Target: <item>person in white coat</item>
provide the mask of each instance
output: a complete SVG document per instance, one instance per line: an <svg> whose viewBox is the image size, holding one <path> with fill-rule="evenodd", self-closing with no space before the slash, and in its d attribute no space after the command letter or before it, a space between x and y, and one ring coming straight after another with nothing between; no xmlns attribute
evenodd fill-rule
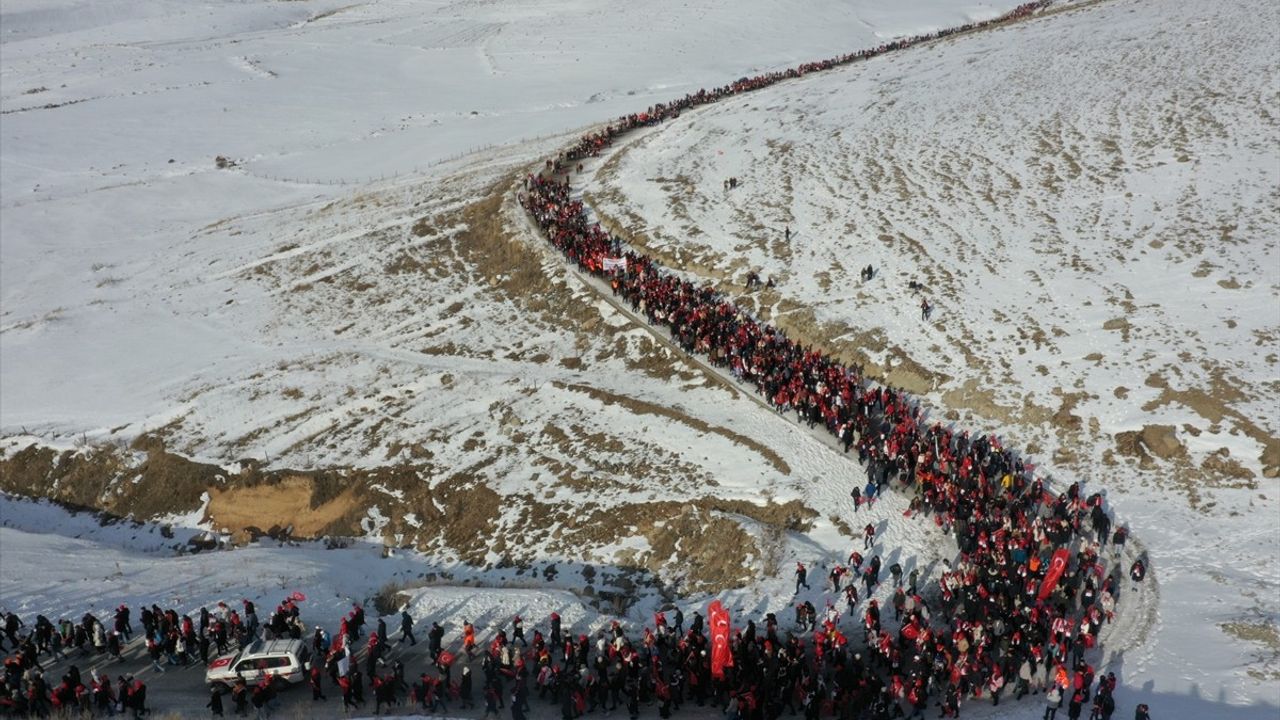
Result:
<svg viewBox="0 0 1280 720"><path fill-rule="evenodd" d="M1057 711L1061 703L1062 697L1061 689L1055 684L1046 692L1046 707L1044 715L1044 720L1054 720Z"/></svg>

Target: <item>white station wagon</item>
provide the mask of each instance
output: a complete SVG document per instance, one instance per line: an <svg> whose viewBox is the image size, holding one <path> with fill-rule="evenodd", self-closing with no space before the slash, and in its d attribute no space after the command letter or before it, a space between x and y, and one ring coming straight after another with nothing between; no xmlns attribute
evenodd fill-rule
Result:
<svg viewBox="0 0 1280 720"><path fill-rule="evenodd" d="M251 685L269 675L290 684L306 682L310 658L310 648L304 640L282 639L266 641L256 641L238 652L218 657L209 664L206 674L206 683L219 684L229 687L241 679Z"/></svg>

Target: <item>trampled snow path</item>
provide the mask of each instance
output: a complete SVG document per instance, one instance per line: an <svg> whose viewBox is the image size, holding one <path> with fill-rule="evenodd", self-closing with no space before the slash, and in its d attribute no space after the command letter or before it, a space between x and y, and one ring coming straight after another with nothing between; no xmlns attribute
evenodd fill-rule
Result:
<svg viewBox="0 0 1280 720"><path fill-rule="evenodd" d="M1128 685L1140 685L1156 705L1174 705L1176 716L1195 717L1206 712L1243 716L1273 714L1279 699L1265 681L1274 664L1274 647L1263 637L1258 648L1226 635L1238 623L1274 628L1275 600L1259 602L1258 589L1275 589L1277 574L1277 537L1271 510L1275 498L1230 490L1215 495L1215 502L1225 502L1229 507L1213 511L1211 520L1178 510L1175 531L1169 523L1170 498L1152 505L1147 491L1136 489L1149 483L1141 474L1110 467L1106 476L1123 480L1121 493L1111 488L1110 500L1124 521L1130 520L1152 547L1153 566L1162 579L1176 580L1176 592L1161 598L1155 595L1136 612L1111 630L1116 646L1106 659ZM675 256L693 257L693 278L713 281L723 289L733 286L729 279L740 258L732 246L754 235L726 221L726 227L709 230L701 221L679 213L676 206L698 197L695 189L663 196L662 204L629 205L631 199L651 200L646 181L674 175L673 165L728 162L728 169L720 169L725 175L745 173L754 178L744 191L748 202L769 204L769 197L778 190L776 162L786 161L759 157L742 170L737 159L724 161L708 156L708 138L711 149L760 142L760 126L793 103L807 106L810 116L836 101L839 108L858 102L857 95L831 90L830 95L838 100L824 100L826 85L841 87L842 76L856 77L874 72L878 78L890 75L894 95L908 94L913 85L903 83L895 60L883 59L865 71L855 68L814 76L728 101L723 106L694 110L655 133L638 133L622 140L611 152L615 157L634 148L642 162L623 163L612 175L627 179L610 201L608 212L626 217L632 232L642 230ZM951 54L997 57L1001 52L1036 52L1035 42L1006 43L1002 49L997 44L1009 34L1001 30L975 42L980 51L965 41L945 43L941 50L902 58L901 68L916 67L927 82L939 68L951 68L955 63L937 60L935 56ZM1135 4L1154 15L1117 24L1114 17L1133 14L1132 3L1098 10L1097 15L1078 13L1061 22L1087 27L1094 18L1105 24L1109 33L1138 32L1167 18L1158 7ZM698 208L693 217L719 218L723 210L742 212L737 201L712 199L720 193L718 187L691 206ZM1265 8L1256 6L1251 9L1236 8L1228 26L1233 27L1275 15ZM1215 535L1217 553L1206 555L1203 549L1186 550L1185 539L1189 533ZM1031 21L1022 35L1062 38L1061 26L1042 21ZM816 302L830 293L806 286L803 275L792 275L788 281L813 297L805 302ZM1016 437L1043 437L1035 428L1019 428L1017 418L996 421L1008 425ZM1096 56L1120 42L1102 32L1100 43L1090 51ZM697 253L700 247L709 243L721 253L711 263ZM1240 46L1220 43L1216 36L1193 37L1193 42L1228 48ZM801 122L795 152L812 154L814 150L799 144L807 141ZM1217 700L1201 700L1204 688L1218 684ZM1067 478L1084 480L1095 471L1084 469L1065 473ZM788 128L771 130L781 138L768 139L769 147L788 138ZM1201 618L1196 622L1165 625L1170 614L1180 618ZM1241 453L1251 465L1259 446L1252 445ZM792 199L798 204L814 204L813 198L799 192ZM1230 587L1227 598L1219 597L1210 582ZM1275 243L1246 248L1268 256ZM1016 392L1017 383L1003 383L997 392ZM1093 455L1082 464L1102 467L1100 456ZM1266 287L1258 287L1253 294L1255 300L1266 295ZM1256 399L1244 398L1242 407L1256 407ZM741 131L742 137L737 143L723 139ZM1257 558L1255 541L1265 548L1262 559ZM1274 262L1258 260L1271 270L1267 275L1274 275ZM1077 26L1071 37L1089 35ZM871 153L860 162L875 162L877 154ZM920 340L908 330L903 330L904 338ZM931 402L945 407L946 401L933 397ZM824 156L829 161L842 155L833 152ZM1245 48L1260 48L1259 42L1246 43ZM1226 557L1231 579L1222 570ZM1259 421L1274 422L1265 412ZM890 343L900 341L894 333L889 334ZM651 248L638 248L642 254L651 254ZM697 188L707 183L712 178L703 177ZM1247 102L1253 97L1247 93L1241 97ZM814 172L800 174L812 180ZM1251 438L1258 438L1256 432L1246 431ZM811 141L820 144L825 134ZM1193 23L1187 27L1201 27L1204 23ZM1252 378L1260 379L1256 366ZM801 237L801 246L812 242ZM903 79L923 82L908 75ZM1254 74L1255 81L1267 77ZM1182 696L1193 701L1184 704ZM605 226L616 229L616 222Z"/></svg>
<svg viewBox="0 0 1280 720"><path fill-rule="evenodd" d="M1130 608L1135 611L1108 630L1109 646L1103 661L1109 669L1115 670L1128 682L1138 682L1154 673L1159 674L1161 664L1157 658L1155 633L1159 628L1159 611L1160 599L1154 581L1151 588L1141 588L1139 605ZM1265 695L1255 701L1253 708L1224 706L1221 712L1265 713L1269 698ZM571 271L590 285L604 297L611 295L605 284L579 271L574 267L570 267ZM686 112L680 123L688 129L702 126L700 119L704 114L701 109ZM638 133L621 141L621 145L644 145L646 136L659 130ZM1165 697L1166 685L1153 693L1153 684L1149 681L1143 685L1143 691L1153 699ZM1125 561L1121 561L1121 568L1127 567L1127 562L1144 550L1139 544L1127 550ZM1190 682L1189 689L1192 699L1199 699L1198 683L1187 677ZM1190 716L1204 711L1199 707L1180 706ZM750 107L753 98L756 105L761 101L753 95L746 95L742 101ZM1157 564L1174 559L1171 553L1158 556ZM592 164L588 177L603 164L603 160ZM1274 531L1267 533L1269 540L1274 541ZM645 248L634 248L638 253L646 254ZM1169 566L1172 571L1177 564L1170 562ZM609 154L619 152L615 146ZM1225 699L1224 695L1219 695L1219 703ZM1167 638L1162 638L1161 645L1166 644ZM692 229L686 225L684 231ZM666 336L660 329L659 334Z"/></svg>
<svg viewBox="0 0 1280 720"><path fill-rule="evenodd" d="M1118 596L1116 621L1103 627L1098 648L1086 653L1086 659L1100 672L1119 672L1128 658L1138 657L1137 664L1144 669L1151 656L1150 644L1158 623L1159 585L1154 571L1143 584L1133 588L1126 579ZM543 257L559 261L564 272L585 286L616 311L657 338L667 350L736 391L738 402L750 401L776 414L759 392L724 369L705 362L701 356L684 352L665 327L651 325L614 294L606 281L579 268L546 244L537 225L517 204L509 203L506 208L510 221L522 224L530 242L541 249ZM904 536L913 540L905 545L918 552L921 532L934 543L933 557L922 577L934 577L942 570L937 563L955 559L955 542L922 516L904 517L907 504L900 494L892 490L878 500L879 512L849 518L856 524L875 517L878 543L887 546L886 566L898 561L905 547L897 544ZM1021 703L1007 703L998 709L983 701L970 701L963 706L966 717L1040 717L1042 706L1028 699ZM777 413L789 421L794 432L809 436L836 454L843 454L842 444L825 429L798 422L792 413ZM844 487L826 483L825 492L812 491L806 496L815 508L847 508L850 504ZM1124 579L1130 564L1147 551L1139 538L1131 538L1122 555L1115 559L1108 552L1106 574L1115 572ZM583 162L584 170L578 177L590 177L608 162L613 153L648 134L662 132L666 124L635 131L635 136L607 152ZM782 619L790 605L781 605L776 597L754 608L755 615L774 611ZM859 598L859 614L873 597L884 607L892 599L888 587L881 586L872 596ZM816 570L844 561L843 557L828 554L805 562ZM1120 702L1126 707L1135 702L1122 690ZM584 200L580 184L572 197ZM896 622L883 618L886 628L896 628ZM624 248L643 254L642 248L630 248L623 242ZM512 196L520 190L519 185L509 191ZM785 581L779 593L786 596ZM695 116L702 108L686 112ZM595 211L587 204L589 215Z"/></svg>

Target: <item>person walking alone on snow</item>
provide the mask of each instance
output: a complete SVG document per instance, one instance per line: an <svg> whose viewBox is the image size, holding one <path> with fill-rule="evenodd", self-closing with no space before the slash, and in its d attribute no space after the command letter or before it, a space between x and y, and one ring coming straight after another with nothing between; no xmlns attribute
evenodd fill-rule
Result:
<svg viewBox="0 0 1280 720"><path fill-rule="evenodd" d="M809 586L807 583L807 572L805 566L801 563L797 562L795 572L796 584L794 594L798 594L802 586L807 590Z"/></svg>

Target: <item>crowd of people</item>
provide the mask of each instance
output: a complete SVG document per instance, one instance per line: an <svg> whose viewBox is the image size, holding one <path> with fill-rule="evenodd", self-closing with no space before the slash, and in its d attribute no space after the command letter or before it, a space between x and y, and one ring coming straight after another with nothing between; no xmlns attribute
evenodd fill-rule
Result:
<svg viewBox="0 0 1280 720"><path fill-rule="evenodd" d="M463 620L447 644L445 626L435 621L427 635L426 666L416 678L408 675L403 657L392 657L392 638L384 617L367 630L363 606L354 603L332 636L319 626L306 637L299 604L286 597L262 625L250 600L238 611L223 603L188 614L144 606L136 639L129 607L119 606L108 629L91 613L74 623L37 618L29 625L13 613L5 614L0 649L9 652L0 686L0 713L16 716L95 717L148 713L145 683L126 672L114 680L102 669L123 660L120 645L146 652L156 670L205 667L215 652L240 650L261 639L306 639L314 659L306 674L313 702L327 702L326 690L336 690L344 711L363 711L370 692L374 714L400 707L442 712L483 706L487 719L509 708L512 720L523 720L535 701L556 706L565 720L621 707L635 720L649 706L665 719L686 705L717 709L733 720L774 720L788 711L811 720L922 717L932 703L942 717L957 717L962 702L987 696L997 706L1005 693L1017 700L1044 692L1046 720L1053 720L1061 705L1073 720L1091 703L1091 718L1112 718L1116 677L1095 672L1084 657L1112 616L1118 585L1113 573L1096 583L1106 534L1098 522L1086 522L1083 508L1099 506L1073 491L1054 499L1033 489L995 491L979 471L969 490L990 491L992 513L980 511L982 501L950 503L917 489L920 513L949 518L960 545L960 560L927 588L895 563L889 568L894 619L889 621L872 595L880 584L880 555L864 560L880 543L868 529L862 549L828 570L826 612L820 615L810 599L796 604L796 625L784 628L772 612L735 629L730 645L731 661L718 674L711 660L709 627L700 612L687 621L681 609L655 613L652 624L635 631L617 621L591 635L566 628L554 612L527 635L524 620L516 615L481 643L471 622ZM207 707L214 718L223 716L226 693L234 716L271 715L282 682L271 675L212 688ZM1034 590L1048 550L1071 537L1085 538L1072 564L1046 600ZM999 465L1002 451L976 441L959 456L988 458L980 466ZM865 583L868 600L856 620L835 609L833 601L845 596L853 617L859 580ZM400 612L398 645L419 643L408 610ZM906 488L963 485L960 472L944 480L892 481ZM56 686L45 679L43 662L69 663ZM809 589L806 568L798 564L796 590ZM86 677L78 663L97 665ZM115 636L117 645L95 639Z"/></svg>
<svg viewBox="0 0 1280 720"><path fill-rule="evenodd" d="M663 326L686 352L702 356L756 390L774 409L836 435L847 453L854 447L870 478L865 493L854 490L856 504L873 499L888 485L910 494L910 512L929 519L956 537L961 558L941 577L933 606L894 572L893 601L897 628L883 628L876 600L870 600L863 619L865 650L853 650L837 624L840 616L829 600L827 617L805 647L797 636L780 637L772 620L763 634L750 630L735 643L736 671L715 694L718 700L731 697L745 717L773 717L803 697L807 715L816 717L826 705L843 717L889 717L905 710L919 717L936 697L943 716L957 716L963 698L988 696L996 705L1008 685L1017 698L1047 690L1049 719L1063 702L1071 720L1092 700L1094 717L1109 718L1114 711L1114 676L1097 677L1084 655L1113 616L1121 584L1117 563L1126 533L1123 527L1110 534L1111 522L1101 493L1086 494L1078 482L1057 496L994 436L957 431L928 421L919 402L894 389L869 383L859 368L849 367L758 320L715 289L664 270L654 259L623 247L621 241L591 221L582 202L572 198L567 169L585 157L598 155L626 132L678 116L681 110L932 38L924 37L739 81L711 91L701 91L623 118L578 142L525 181L520 201L553 245L580 268L609 282L612 292L653 325ZM853 552L849 568L833 567L829 589L855 606L859 576L869 596L879 583L879 556L862 569L860 553ZM686 680L701 670L677 658L672 669L655 664L655 686L677 669ZM816 608L800 605L798 623L815 626ZM1129 569L1135 584L1146 574L1141 557ZM1034 12L1045 3L1031 3L1012 12L1015 17ZM807 584L803 566L797 568L797 592ZM1113 563L1103 552L1114 541ZM871 525L863 549L873 547Z"/></svg>
<svg viewBox="0 0 1280 720"><path fill-rule="evenodd" d="M375 710L409 704L431 711L478 707L490 718L504 711L521 720L534 701L557 705L565 720L622 706L634 720L649 706L665 719L687 704L720 709L733 720L772 720L789 711L810 720L921 717L932 707L939 717L958 717L963 703L1043 694L1046 720L1064 709L1068 719L1113 717L1117 678L1098 671L1086 660L1122 596L1120 565L1127 529L1113 526L1103 496L1075 484L1056 494L996 438L930 423L920 403L898 390L869 382L862 373L758 320L717 291L672 274L590 222L582 202L571 199L566 170L633 129L676 117L682 110L795 77L1033 12L1048 3L1038 0L995 20L963 26L705 90L624 118L587 136L526 180L521 202L552 244L580 268L606 280L616 295L681 345L755 389L775 409L833 434L866 468L868 482L854 484L853 512L891 488L910 497L908 514L954 535L959 557L932 581L893 563L882 581L881 539L869 523L860 546L827 570L823 613L800 591L809 589L806 567L796 567L796 624L785 628L773 614L747 620L733 632L727 662L714 666L708 623L696 612L687 626L679 608L637 631L617 621L591 635L566 629L554 613L526 637L523 619L515 617L481 644L471 623L463 620L456 632L457 653L445 648L446 627L435 622L427 636L428 665L414 678L395 654L384 618L364 637L364 609L355 604L332 635L318 626L309 633L297 601L286 597L263 625L249 600L238 610L224 604L189 615L153 606L140 611L141 640L155 672L197 665L263 637L307 638L315 659L307 673L313 702L325 702L334 688L345 709L361 709L371 693ZM37 617L30 626L11 612L4 618L5 672L0 684L0 711L18 715L146 713L146 685L132 675L80 674L78 662L119 663L134 634L130 608L121 605L107 623L88 613L78 623ZM230 690L234 715L270 713L279 684L269 676L252 684L238 681ZM45 679L42 660L72 663L56 686ZM399 644L417 645L412 616L401 613ZM214 687L206 708L216 717L224 713L222 688ZM1146 561L1140 557L1128 568L1132 587L1144 580ZM890 598L892 620L875 595Z"/></svg>
<svg viewBox="0 0 1280 720"><path fill-rule="evenodd" d="M129 712L140 718L147 711L146 684L131 672L118 674L114 681L103 669L125 662L125 651L133 642L149 660L148 669L160 674L174 668L205 667L215 657L243 648L262 636L303 638L296 602L286 598L264 626L260 624L253 601L244 600L239 610L220 602L211 610L202 607L194 616L154 605L141 607L137 617L141 632L135 631L132 609L122 604L105 621L92 613L85 613L77 623L61 617L56 624L43 615L37 615L29 625L12 611L4 615L0 649L11 651L4 661L4 674L0 682L0 713L22 716L79 715L84 717ZM56 685L45 678L45 662L70 663ZM85 662L99 665L85 675L78 665Z"/></svg>
<svg viewBox="0 0 1280 720"><path fill-rule="evenodd" d="M94 655L120 659L123 646L130 641L133 631L129 609L121 606L113 616L113 628L109 630L94 614L86 613L77 624L61 618L56 626L41 614L29 625L12 612L4 614L0 650L10 650L4 661L4 673L0 683L0 714L43 717L105 714L131 712L136 719L146 712L146 685L131 673L120 673L114 681L109 674L95 669L83 676L77 664L71 664L56 684L45 677L41 656L45 656L45 663L84 658ZM155 643L152 631L161 633L150 625L158 621L148 608L142 618L148 643Z"/></svg>

